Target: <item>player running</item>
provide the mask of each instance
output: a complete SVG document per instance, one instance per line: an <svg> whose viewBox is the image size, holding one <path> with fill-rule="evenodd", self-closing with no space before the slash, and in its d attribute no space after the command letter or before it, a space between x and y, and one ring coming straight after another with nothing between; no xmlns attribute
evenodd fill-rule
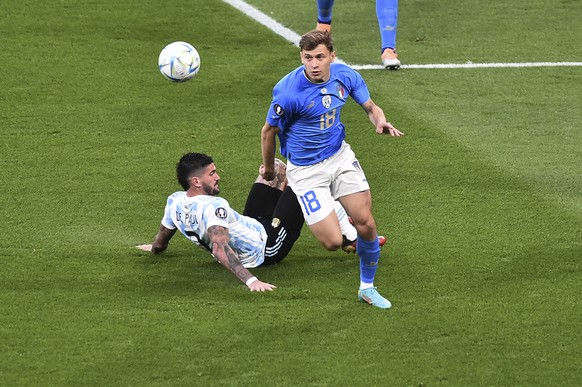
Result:
<svg viewBox="0 0 582 387"><path fill-rule="evenodd" d="M334 202L338 200L351 218L357 231L356 249L360 259L360 287L358 293L358 299L380 308L390 308L391 303L379 294L374 285L374 279L380 255L380 248L375 221L371 212L371 200L370 188L363 171L351 148L345 141L345 128L340 118L340 113L349 96L362 106L379 134L386 133L392 136L403 136L401 132L386 121L383 110L375 104L361 75L346 65L333 63L336 57L330 33L314 30L303 35L299 43L302 65L284 77L274 87L272 100L262 132L262 152L264 168L262 175L267 181L276 177L275 162L276 137L279 137L281 154L287 158L287 177L290 185L297 196L307 223L315 236L329 251L342 247L342 234L334 208Z"/></svg>

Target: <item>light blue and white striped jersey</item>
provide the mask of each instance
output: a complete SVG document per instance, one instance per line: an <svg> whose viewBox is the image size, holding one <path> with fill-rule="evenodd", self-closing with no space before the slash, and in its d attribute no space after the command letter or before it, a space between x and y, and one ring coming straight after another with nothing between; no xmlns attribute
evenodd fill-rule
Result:
<svg viewBox="0 0 582 387"><path fill-rule="evenodd" d="M164 215L161 224L168 229L177 229L195 244L211 251L212 247L207 231L210 226L221 226L227 228L229 232L229 245L238 255L245 268L252 268L261 265L264 261L264 254L267 238L267 234L263 226L255 219L240 214L231 208L226 200L217 196L202 195L188 197L185 191L178 191L168 197Z"/></svg>
<svg viewBox="0 0 582 387"><path fill-rule="evenodd" d="M361 75L348 66L338 63L332 63L330 67L330 79L323 83L313 83L304 74L305 66L300 66L280 80L273 89L273 96L266 120L268 124L279 127L280 153L295 165L303 166L315 164L333 155L338 152L345 137L345 128L340 117L341 110L350 96L360 105L366 102L370 97L367 86Z"/></svg>

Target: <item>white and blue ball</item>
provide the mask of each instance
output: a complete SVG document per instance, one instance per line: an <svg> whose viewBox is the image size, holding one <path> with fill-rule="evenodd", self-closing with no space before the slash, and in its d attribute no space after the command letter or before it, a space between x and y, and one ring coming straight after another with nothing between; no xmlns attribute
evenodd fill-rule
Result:
<svg viewBox="0 0 582 387"><path fill-rule="evenodd" d="M169 80L175 82L184 82L189 80L196 76L200 68L200 56L198 52L191 44L180 41L179 41L168 44L161 52L158 61L159 69L163 76Z"/></svg>

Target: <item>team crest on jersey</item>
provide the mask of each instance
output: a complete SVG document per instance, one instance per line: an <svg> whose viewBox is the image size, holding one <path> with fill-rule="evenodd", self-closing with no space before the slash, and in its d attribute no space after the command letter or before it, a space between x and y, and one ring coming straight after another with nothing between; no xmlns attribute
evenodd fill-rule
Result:
<svg viewBox="0 0 582 387"><path fill-rule="evenodd" d="M215 210L215 215L220 219L225 220L227 217L227 212L225 208L221 207L220 207Z"/></svg>
<svg viewBox="0 0 582 387"><path fill-rule="evenodd" d="M344 99L346 92L344 88L341 84L338 84L336 87L337 95L342 99Z"/></svg>
<svg viewBox="0 0 582 387"><path fill-rule="evenodd" d="M280 227L279 226L281 222L279 218L273 218L272 221L271 226L274 228Z"/></svg>
<svg viewBox="0 0 582 387"><path fill-rule="evenodd" d="M275 104L274 109L275 114L279 115L277 116L282 116L284 114L284 110L279 104Z"/></svg>
<svg viewBox="0 0 582 387"><path fill-rule="evenodd" d="M325 108L328 109L330 108L332 100L331 97L332 96L326 95L322 98L322 103Z"/></svg>

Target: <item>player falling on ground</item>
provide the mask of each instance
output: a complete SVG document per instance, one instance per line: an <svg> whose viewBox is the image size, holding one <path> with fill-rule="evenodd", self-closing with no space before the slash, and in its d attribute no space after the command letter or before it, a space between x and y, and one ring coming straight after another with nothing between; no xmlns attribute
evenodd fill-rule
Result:
<svg viewBox="0 0 582 387"><path fill-rule="evenodd" d="M276 286L259 280L249 272L248 268L277 263L287 256L300 234L304 222L304 218L294 193L287 184L285 163L276 159L274 179L267 181L259 175L249 193L243 215L232 209L227 201L219 196L219 176L212 158L208 155L197 153L188 153L181 158L176 168L177 178L184 191L178 191L169 196L159 230L152 244L138 245L139 249L157 254L167 249L170 240L178 230L195 244L209 251L220 264L229 270L252 291L272 291ZM350 224L344 209L338 205L337 210L343 232L355 239L357 230Z"/></svg>

